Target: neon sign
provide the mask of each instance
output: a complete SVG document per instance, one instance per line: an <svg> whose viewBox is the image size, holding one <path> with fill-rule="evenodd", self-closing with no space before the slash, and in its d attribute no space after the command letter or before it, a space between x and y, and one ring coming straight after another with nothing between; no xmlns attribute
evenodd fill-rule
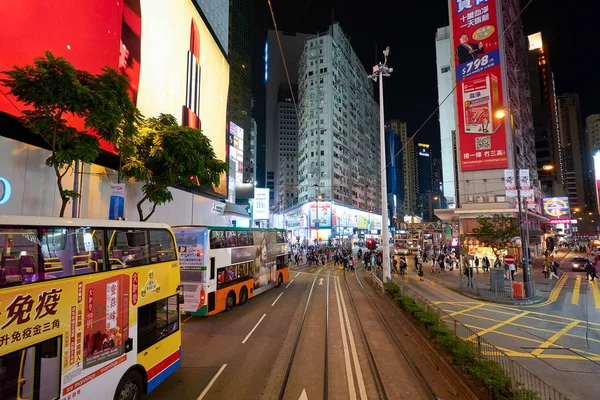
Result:
<svg viewBox="0 0 600 400"><path fill-rule="evenodd" d="M0 205L7 203L11 196L11 186L7 179L0 177L0 183L3 188L1 192L0 193L4 193L0 197Z"/></svg>

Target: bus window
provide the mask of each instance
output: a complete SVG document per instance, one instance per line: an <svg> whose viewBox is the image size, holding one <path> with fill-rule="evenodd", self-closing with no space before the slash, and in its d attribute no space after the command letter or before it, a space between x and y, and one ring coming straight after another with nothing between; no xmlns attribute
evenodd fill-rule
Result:
<svg viewBox="0 0 600 400"><path fill-rule="evenodd" d="M235 231L225 231L226 241L226 247L236 247L237 245L237 240L236 236L237 236Z"/></svg>
<svg viewBox="0 0 600 400"><path fill-rule="evenodd" d="M210 234L210 247L211 249L222 248L226 247L224 237L224 232L222 231L211 231Z"/></svg>
<svg viewBox="0 0 600 400"><path fill-rule="evenodd" d="M0 229L0 287L11 285L18 285L33 282L39 279L38 259L39 247L39 241L36 229Z"/></svg>
<svg viewBox="0 0 600 400"><path fill-rule="evenodd" d="M253 231L248 231L248 245L254 245L254 235Z"/></svg>
<svg viewBox="0 0 600 400"><path fill-rule="evenodd" d="M104 229L94 229L87 227L75 228L75 246L73 258L74 258L74 274L77 275L88 273L96 272L104 270L104 259L103 255L104 251Z"/></svg>
<svg viewBox="0 0 600 400"><path fill-rule="evenodd" d="M173 238L169 231L165 230L149 230L150 250L150 262L153 263L159 262L172 261L176 259L174 243Z"/></svg>
<svg viewBox="0 0 600 400"><path fill-rule="evenodd" d="M239 231L237 232L238 240L238 246L248 246L248 232L246 231Z"/></svg>
<svg viewBox="0 0 600 400"><path fill-rule="evenodd" d="M54 279L73 275L75 259L74 256L75 244L73 240L72 228L65 228L43 227L41 230L41 242L43 261L44 279Z"/></svg>
<svg viewBox="0 0 600 400"><path fill-rule="evenodd" d="M175 295L138 308L138 354L151 346L179 330L179 306L177 300L177 295Z"/></svg>
<svg viewBox="0 0 600 400"><path fill-rule="evenodd" d="M108 247L108 254L111 269L115 269L127 267L148 265L150 263L149 256L148 236L146 230L129 230L125 231L113 230L109 230L108 233L109 242Z"/></svg>

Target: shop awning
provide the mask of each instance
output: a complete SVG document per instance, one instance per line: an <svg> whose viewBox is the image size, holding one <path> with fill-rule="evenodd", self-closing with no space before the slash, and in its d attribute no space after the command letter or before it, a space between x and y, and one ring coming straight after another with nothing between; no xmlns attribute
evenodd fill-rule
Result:
<svg viewBox="0 0 600 400"><path fill-rule="evenodd" d="M239 217L250 218L250 216L244 207L241 205L233 204L235 203L226 202L226 204L223 215L227 215Z"/></svg>

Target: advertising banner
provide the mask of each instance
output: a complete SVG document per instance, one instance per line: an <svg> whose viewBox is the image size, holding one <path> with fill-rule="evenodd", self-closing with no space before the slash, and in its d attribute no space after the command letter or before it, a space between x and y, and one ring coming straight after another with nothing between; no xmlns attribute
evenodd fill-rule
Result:
<svg viewBox="0 0 600 400"><path fill-rule="evenodd" d="M461 170L466 171L507 168L507 164L505 123L494 118L495 111L502 108L502 89L496 3L488 0L450 0L452 5L452 19L453 43L455 50L455 66L456 70L458 127L459 131L461 157Z"/></svg>
<svg viewBox="0 0 600 400"><path fill-rule="evenodd" d="M504 177L505 189L506 197L516 197L516 183L513 169L508 169L504 170Z"/></svg>
<svg viewBox="0 0 600 400"><path fill-rule="evenodd" d="M600 214L600 152L597 152L593 157L594 161L595 181L596 194L597 204L597 209Z"/></svg>
<svg viewBox="0 0 600 400"><path fill-rule="evenodd" d="M569 223L570 219L570 215L569 202L568 197L554 197L550 198L543 198L543 214L552 220L565 220L564 224L565 223Z"/></svg>
<svg viewBox="0 0 600 400"><path fill-rule="evenodd" d="M265 220L269 219L269 201L270 189L266 188L254 188L253 211L253 220Z"/></svg>
<svg viewBox="0 0 600 400"><path fill-rule="evenodd" d="M124 218L125 189L126 185L124 184L111 184L111 193L109 209L109 220L115 220L118 218Z"/></svg>
<svg viewBox="0 0 600 400"><path fill-rule="evenodd" d="M1 192L0 199L0 205L7 203L10 198L12 193L11 186L8 180L2 177L0 177L0 183L1 189L0 194Z"/></svg>
<svg viewBox="0 0 600 400"><path fill-rule="evenodd" d="M529 171L528 169L520 169L519 171L520 187L520 193L521 197L526 198L532 197L531 196L531 187Z"/></svg>
<svg viewBox="0 0 600 400"><path fill-rule="evenodd" d="M316 227L315 223L318 222L320 228L327 228L331 227L331 222L332 218L331 214L331 204L326 202L321 202L317 203L315 202L310 204L310 215L311 227Z"/></svg>

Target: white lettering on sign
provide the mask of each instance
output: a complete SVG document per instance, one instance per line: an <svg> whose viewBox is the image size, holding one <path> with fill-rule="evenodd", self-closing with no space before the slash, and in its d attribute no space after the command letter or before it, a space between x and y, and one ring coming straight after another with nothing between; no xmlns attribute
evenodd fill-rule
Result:
<svg viewBox="0 0 600 400"><path fill-rule="evenodd" d="M0 177L0 187L1 185L0 193L3 193L0 197L0 205L2 205L6 203L10 199L12 191L11 186L8 180L2 177Z"/></svg>

